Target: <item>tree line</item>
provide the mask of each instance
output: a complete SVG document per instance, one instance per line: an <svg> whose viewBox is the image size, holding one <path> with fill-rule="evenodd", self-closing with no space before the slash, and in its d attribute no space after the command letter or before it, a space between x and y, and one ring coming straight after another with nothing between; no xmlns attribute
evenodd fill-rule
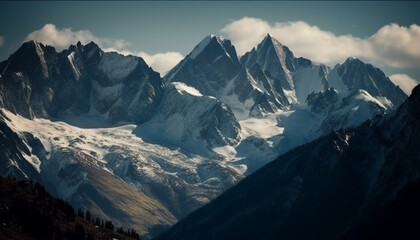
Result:
<svg viewBox="0 0 420 240"><path fill-rule="evenodd" d="M85 219L95 224L95 226L102 228L108 229L132 238L136 239L140 239L139 235L135 230L131 228L132 229L126 228L128 229L124 230L124 227L120 226L119 228L115 229L115 227L111 220L105 220L105 221L99 218L100 217L93 218L89 210L83 211L82 209L78 209L78 214L77 212L78 217L84 218Z"/></svg>
<svg viewBox="0 0 420 240"><path fill-rule="evenodd" d="M140 239L139 234L133 229L126 228L122 227L116 228L111 221L93 217L90 211L78 210L77 214L72 206L63 200L52 197L41 184L30 181L17 181L14 179L0 177L0 220L4 229L7 228L9 232L16 233L11 235L27 234L35 239L52 239L83 240L110 239L114 238L123 239L133 238Z"/></svg>

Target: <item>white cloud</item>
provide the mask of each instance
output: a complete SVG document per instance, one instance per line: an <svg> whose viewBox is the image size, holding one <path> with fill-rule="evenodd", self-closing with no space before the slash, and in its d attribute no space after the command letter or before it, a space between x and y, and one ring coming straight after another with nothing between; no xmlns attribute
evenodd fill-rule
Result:
<svg viewBox="0 0 420 240"><path fill-rule="evenodd" d="M152 67L154 70L159 72L163 76L177 64L184 58L183 55L178 52L171 52L159 53L152 55L148 54L144 52L139 52L138 56L142 57L148 65Z"/></svg>
<svg viewBox="0 0 420 240"><path fill-rule="evenodd" d="M220 32L227 34L230 39L232 40L235 47L239 55L243 55L245 52L249 51L254 47L256 47L268 33L272 32L272 28L267 22L257 18L251 18L245 17L239 20L234 21L223 28Z"/></svg>
<svg viewBox="0 0 420 240"><path fill-rule="evenodd" d="M130 55L137 56L137 54L127 50L119 50L115 48L111 47L107 47L109 48L100 48L105 52L116 52L122 55L126 56Z"/></svg>
<svg viewBox="0 0 420 240"><path fill-rule="evenodd" d="M92 41L98 44L102 48L107 49L111 49L117 51L124 51L123 49L132 44L122 39L117 39L101 38L97 37L91 32L87 30L74 31L70 28L59 29L53 24L45 24L42 28L31 33L26 36L25 41L33 40L45 44L53 46L59 49L63 49L68 47L72 44L76 44L79 40L84 45Z"/></svg>
<svg viewBox="0 0 420 240"><path fill-rule="evenodd" d="M129 55L138 56L144 59L144 61L156 71L160 73L162 77L185 57L180 53L178 52L166 52L162 53L150 54L143 52L134 52L123 50L118 50L114 48L104 48L103 50L106 52L117 52L120 54L127 56Z"/></svg>
<svg viewBox="0 0 420 240"><path fill-rule="evenodd" d="M126 41L121 39L117 40L114 40L104 39L100 41L107 43L108 43L108 44L113 46L117 49L123 49L131 45L131 43L127 42Z"/></svg>
<svg viewBox="0 0 420 240"><path fill-rule="evenodd" d="M4 37L2 36L0 36L0 47L3 46L4 42Z"/></svg>
<svg viewBox="0 0 420 240"><path fill-rule="evenodd" d="M244 18L234 21L222 28L221 32L225 34L232 40L240 55L250 50L258 44L269 33L275 38L292 50L296 56L302 56L317 62L328 64L334 64L342 61L349 57L358 57L367 59L374 62L400 68L405 67L413 67L420 66L420 26L414 24L407 28L396 24L387 25L378 30L378 32L368 38L363 39L349 35L342 35L338 36L331 32L323 30L318 27L302 21L292 22L281 22L270 24L262 19L245 17Z"/></svg>
<svg viewBox="0 0 420 240"><path fill-rule="evenodd" d="M45 24L42 28L31 33L26 37L24 41L32 40L53 46L59 49L63 49L68 47L72 44L76 44L79 40L82 44L86 44L93 40L96 43L106 52L117 52L123 55L130 55L142 57L148 65L152 67L154 70L159 72L163 75L178 63L183 57L179 52L168 52L151 55L144 52L133 52L126 49L132 44L122 39L98 38L91 32L87 30L74 31L70 28L59 29L53 24ZM0 47L1 45L1 39L0 37Z"/></svg>
<svg viewBox="0 0 420 240"><path fill-rule="evenodd" d="M405 74L396 74L389 76L389 77L394 84L399 86L407 95L410 95L412 91L413 88L419 84L416 80Z"/></svg>
<svg viewBox="0 0 420 240"><path fill-rule="evenodd" d="M153 70L159 72L163 77L168 72L185 57L181 53L177 52L168 52L152 54L149 54L142 51L140 52L133 52L125 50L118 50L114 48L104 48L102 49L106 52L117 52L120 54L127 56L129 55L138 56L144 59L144 60L149 66L153 68Z"/></svg>
<svg viewBox="0 0 420 240"><path fill-rule="evenodd" d="M367 40L372 44L375 56L378 60L384 59L385 63L393 67L420 67L420 26L413 24L407 28L396 24L391 24L383 27L371 37Z"/></svg>
<svg viewBox="0 0 420 240"><path fill-rule="evenodd" d="M86 44L92 41L99 43L102 41L93 35L89 30L83 30L74 32L69 28L59 29L53 24L45 24L42 28L31 33L26 37L24 41L32 40L53 46L62 49L67 47L71 44L75 44L79 40L82 44Z"/></svg>

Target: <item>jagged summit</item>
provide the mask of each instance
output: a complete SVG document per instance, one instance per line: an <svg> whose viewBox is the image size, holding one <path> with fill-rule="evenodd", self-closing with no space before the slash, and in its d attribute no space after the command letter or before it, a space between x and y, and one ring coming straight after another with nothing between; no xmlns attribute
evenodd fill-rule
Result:
<svg viewBox="0 0 420 240"><path fill-rule="evenodd" d="M342 64L336 65L331 71L328 78L329 86L346 92L349 89L363 89L369 92L369 94L384 101L390 101L395 107L400 105L408 96L386 76L384 72L370 64L366 63L359 59L350 57Z"/></svg>
<svg viewBox="0 0 420 240"><path fill-rule="evenodd" d="M202 40L192 51L188 56L166 75L166 80L170 82L182 82L199 90L202 94L216 97L227 103L234 111L236 116L240 119L246 118L250 116L260 116L268 112L273 113L279 109L288 105L287 97L279 85L272 82L271 77L267 77L262 70L255 69L256 66L249 67L240 63L235 49L229 40L213 35L209 35Z"/></svg>
<svg viewBox="0 0 420 240"><path fill-rule="evenodd" d="M257 45L256 50L263 49L269 47L275 48L277 54L281 57L281 55L286 54L290 54L294 57L293 53L290 51L288 47L284 45L270 34L269 32L265 37L261 42L261 43Z"/></svg>
<svg viewBox="0 0 420 240"><path fill-rule="evenodd" d="M38 44L43 44L41 43L40 43L34 40L29 40L27 41L22 43L21 47L16 51L19 51L19 49L32 48L36 46Z"/></svg>
<svg viewBox="0 0 420 240"><path fill-rule="evenodd" d="M189 53L190 58L195 59L204 49L205 48L209 45L212 40L213 39L215 38L214 35L208 35L197 45L196 46L190 54Z"/></svg>
<svg viewBox="0 0 420 240"><path fill-rule="evenodd" d="M277 92L280 92L280 88L289 91L293 90L293 78L292 73L295 69L295 58L293 54L290 50L275 39L268 34L257 47L256 49L252 51L247 53L241 58L241 62L250 68L257 62L262 68L264 72L270 72L271 78L275 81L273 82L278 82ZM289 99L290 103L294 101L293 99Z"/></svg>
<svg viewBox="0 0 420 240"><path fill-rule="evenodd" d="M58 53L54 48L29 41L9 59L0 63L0 105L12 121L6 122L29 147L18 150L26 153L21 156L4 158L4 166L35 166L34 172L51 182L51 188L64 196L78 197L74 193L86 194L86 189L74 184L67 176L77 176L78 183L104 180L93 171L83 174L91 168L82 164L86 162L135 187L134 191L158 200L178 219L202 205L282 153L336 129L353 127L374 116L388 110L391 100L395 107L404 96L399 96L395 88L380 70L358 60L349 60L332 69L303 58L296 58L292 52L268 33L262 42L239 60L235 48L229 40L213 35L207 36L176 66L165 77L166 82L139 57L104 52L94 41L84 45L80 42ZM104 199L110 201L123 195L117 187L107 196L96 198L92 194L92 204L98 204L98 212ZM128 204L104 211L121 213L133 209ZM21 167L12 170L30 176L31 172ZM17 145L12 142L6 146Z"/></svg>
<svg viewBox="0 0 420 240"><path fill-rule="evenodd" d="M113 123L121 121L142 122L151 117L146 114L156 108L162 96L164 84L158 73L154 72L140 57L126 56L116 53L104 53L94 41L84 46L80 42L59 53L52 47L34 41L30 41L25 43L13 54L7 60L0 63L0 71L3 76L0 82L4 89L0 94L1 100L0 105L13 112L29 118L40 117L46 118L57 117L59 112L70 112L75 115L86 114L93 114L100 115Z"/></svg>
<svg viewBox="0 0 420 240"><path fill-rule="evenodd" d="M348 62L357 61L361 62L361 60L355 57L348 57L345 62Z"/></svg>
<svg viewBox="0 0 420 240"><path fill-rule="evenodd" d="M71 49L83 49L87 48L91 49L95 48L96 49L100 49L99 45L93 41L91 41L88 43L84 45L85 44L83 44L79 41L75 44L71 44L68 49L64 49L63 51Z"/></svg>
<svg viewBox="0 0 420 240"><path fill-rule="evenodd" d="M301 146L290 151L267 165L224 193L212 202L185 218L157 239L229 239L233 237L240 239L327 239L331 240L346 239L388 239L389 235L381 234L385 232L393 232L392 238L402 236L416 238L419 234L415 223L417 218L411 213L417 207L420 157L419 145L420 123L419 85L413 90L413 94L400 107L392 118L379 117L353 129L335 131L310 143ZM418 186L409 192L405 190L407 186L413 186L413 181ZM363 227L354 237L352 230L360 230L358 227ZM406 197L405 201L401 201L400 195Z"/></svg>
<svg viewBox="0 0 420 240"><path fill-rule="evenodd" d="M236 51L230 40L227 40L221 37L213 35L209 35L204 38L190 53L165 76L166 81L171 82L182 82L199 90L203 94L218 97L228 83L237 73L241 67Z"/></svg>
<svg viewBox="0 0 420 240"><path fill-rule="evenodd" d="M366 68L375 68L372 64L368 63L366 63L362 60L356 57L349 57L340 65L345 66L350 67L350 66L359 68L359 70L364 70ZM378 68L375 69L379 70Z"/></svg>
<svg viewBox="0 0 420 240"><path fill-rule="evenodd" d="M268 73L268 78L272 80L272 85L277 92L283 91L288 97L288 104L299 103L304 103L308 95L313 91L322 91L331 87L335 88L341 92L345 92L351 89L364 89L372 96L379 99L383 104L389 106L394 105L394 107L398 106L408 97L402 90L395 86L389 78L378 68L357 58L350 57L342 64L338 64L332 69L325 66L312 63L310 60L303 58L296 58L292 52L269 34L267 35L258 46L251 51L247 53L241 58L241 62L249 68L256 64L262 67L263 73Z"/></svg>
<svg viewBox="0 0 420 240"><path fill-rule="evenodd" d="M225 40L223 37L214 35L208 35L197 45L189 55L190 59L195 59L201 55L201 54L206 55L212 55L214 56L209 56L214 60L222 54L226 54L234 63L239 63L239 59L238 58L235 50L233 46L230 41L231 40Z"/></svg>
<svg viewBox="0 0 420 240"><path fill-rule="evenodd" d="M284 94L287 97L280 102L286 102L286 106L297 101L294 91L293 75L292 73L295 69L295 58L292 52L275 39L269 34L268 34L257 47L248 52L243 56L241 58L241 63L245 65L246 67L251 68L256 64L260 66L262 71L266 74L274 93L277 98L281 98Z"/></svg>
<svg viewBox="0 0 420 240"><path fill-rule="evenodd" d="M53 61L56 52L54 47L49 46L32 40L23 43L19 49L8 58L9 59L0 63L0 73L5 74L20 72L20 73L29 75L37 79L45 79L49 78L50 73L48 67Z"/></svg>
<svg viewBox="0 0 420 240"><path fill-rule="evenodd" d="M267 34L260 44L257 46L257 49L259 48L258 46L260 46L266 44L271 44L283 47L283 45L269 33L267 33Z"/></svg>
<svg viewBox="0 0 420 240"><path fill-rule="evenodd" d="M391 83L380 70L357 59L350 58L341 65L337 65L336 69L331 69L327 66L314 63L308 59L295 57L288 47L283 45L270 34L268 33L258 45L241 57L240 62L236 61L236 52L230 41L221 37L213 35L206 36L185 58L166 75L165 79L170 82L182 82L197 89L205 95L215 96L229 103L233 109L240 109L241 116L248 111L251 116L262 116L268 112L274 113L279 109L286 109L294 104L305 104L306 97L313 92L323 91L331 87L343 92L356 88L365 89L371 96L380 97L383 104L389 106L391 101L397 107L406 97L392 89L385 90ZM385 82L384 87L380 86L373 88L366 84L358 84L373 77L372 82ZM353 69L354 74L343 76L346 69ZM248 105L244 103L248 101Z"/></svg>

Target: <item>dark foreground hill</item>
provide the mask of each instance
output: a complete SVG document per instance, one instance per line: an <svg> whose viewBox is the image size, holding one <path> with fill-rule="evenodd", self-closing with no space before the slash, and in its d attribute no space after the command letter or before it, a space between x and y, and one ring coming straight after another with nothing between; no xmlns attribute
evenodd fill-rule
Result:
<svg viewBox="0 0 420 240"><path fill-rule="evenodd" d="M0 239L61 239L75 240L118 239L123 240L134 239L138 239L138 234L133 231L126 231L120 227L116 233L112 229L114 228L111 221L104 221L99 219L95 219L91 216L89 210L85 213L79 210L77 215L72 206L63 200L54 198L45 190L43 186L37 183L25 181L17 181L13 179L0 177Z"/></svg>

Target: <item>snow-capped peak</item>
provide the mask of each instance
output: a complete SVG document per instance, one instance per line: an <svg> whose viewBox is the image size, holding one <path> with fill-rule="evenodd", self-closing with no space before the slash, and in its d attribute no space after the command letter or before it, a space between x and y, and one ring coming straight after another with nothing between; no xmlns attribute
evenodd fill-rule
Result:
<svg viewBox="0 0 420 240"><path fill-rule="evenodd" d="M272 35L269 33L267 33L267 34L263 40L262 42L265 43L263 42L269 41L274 42L272 41L276 39L273 39Z"/></svg>
<svg viewBox="0 0 420 240"><path fill-rule="evenodd" d="M356 61L361 62L358 58L350 57L348 57L345 62L349 63L352 62Z"/></svg>
<svg viewBox="0 0 420 240"><path fill-rule="evenodd" d="M210 42L214 37L214 35L208 35L194 48L190 55L191 58L194 59L199 55Z"/></svg>
<svg viewBox="0 0 420 240"><path fill-rule="evenodd" d="M221 36L217 36L212 34L207 36L193 49L193 50L190 54L190 58L193 59L194 59L201 53L202 53L205 48L210 45L212 41L217 41L218 45L223 49L227 56L231 58L231 57L228 51L224 45L226 40Z"/></svg>
<svg viewBox="0 0 420 240"><path fill-rule="evenodd" d="M281 88L286 91L287 99L289 103L296 102L296 97L293 91L294 89L293 77L292 74L295 69L295 58L293 54L290 50L275 39L269 34L267 35L259 45L252 51L247 53L241 58L241 62L245 64L249 69L256 63L261 66L263 72L270 72L270 79L276 79L277 85L280 81ZM276 90L280 95L279 91L280 87ZM271 83L274 87L275 82Z"/></svg>
<svg viewBox="0 0 420 240"><path fill-rule="evenodd" d="M267 35L258 47L257 50L258 50L261 48L271 47L275 49L275 51L279 58L282 58L285 53L283 47L284 47L279 41L274 38L269 34L267 34Z"/></svg>
<svg viewBox="0 0 420 240"><path fill-rule="evenodd" d="M213 38L212 39L216 38L219 42L220 43L224 41L225 39L223 36L211 34L207 37Z"/></svg>

